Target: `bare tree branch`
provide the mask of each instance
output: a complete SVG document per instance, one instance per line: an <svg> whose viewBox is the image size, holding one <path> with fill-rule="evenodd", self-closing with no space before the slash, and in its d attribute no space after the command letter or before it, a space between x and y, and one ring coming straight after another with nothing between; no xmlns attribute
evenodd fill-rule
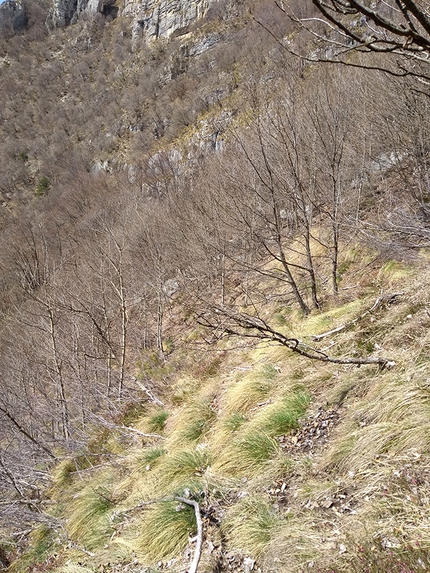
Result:
<svg viewBox="0 0 430 573"><path fill-rule="evenodd" d="M427 70L430 63L430 19L428 13L417 1L389 0L383 4L370 4L361 0L334 0L329 3L324 0L311 0L322 17L301 18L294 13L287 4L280 0L275 0L275 4L282 13L301 30L311 35L326 48L330 46L335 50L328 53L305 53L294 47L294 43L279 37L262 21L256 20L284 49L305 61L314 62L336 63L360 68L379 70L398 77L410 76L426 83L430 82L430 76ZM391 65L387 59L387 65L373 62L362 63L345 59L344 55L352 51L371 53L383 53L401 57ZM325 23L328 33L319 33L318 27Z"/></svg>
<svg viewBox="0 0 430 573"><path fill-rule="evenodd" d="M225 334L239 337L270 341L285 347L293 352L309 359L338 364L354 364L359 365L374 364L378 365L380 369L391 368L395 365L394 361L388 358L380 357L369 357L365 358L343 357L339 358L329 355L325 352L309 345L297 338L287 336L271 327L265 320L258 316L254 316L223 306L216 306L209 312L202 313L197 319L198 323L218 333L216 338L220 338Z"/></svg>
<svg viewBox="0 0 430 573"><path fill-rule="evenodd" d="M144 438L165 439L164 437L158 434L154 433L145 433L132 427L124 425L119 425L112 422L109 422L100 416L94 414L94 416L102 426L115 431L118 431L124 434L134 434L140 436Z"/></svg>

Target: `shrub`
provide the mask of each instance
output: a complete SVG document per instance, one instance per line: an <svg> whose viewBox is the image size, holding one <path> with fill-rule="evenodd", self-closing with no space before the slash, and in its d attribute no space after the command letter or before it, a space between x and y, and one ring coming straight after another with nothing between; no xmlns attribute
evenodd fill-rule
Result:
<svg viewBox="0 0 430 573"><path fill-rule="evenodd" d="M38 196L42 196L46 194L49 190L51 188L51 184L49 178L45 176L43 176L39 181L36 187L35 191L35 195Z"/></svg>

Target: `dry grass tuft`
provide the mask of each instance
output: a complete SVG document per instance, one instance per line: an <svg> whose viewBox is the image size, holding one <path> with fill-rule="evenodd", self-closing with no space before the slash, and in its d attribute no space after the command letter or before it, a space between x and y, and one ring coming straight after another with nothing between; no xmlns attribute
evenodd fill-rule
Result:
<svg viewBox="0 0 430 573"><path fill-rule="evenodd" d="M280 516L274 511L272 505L265 500L259 497L245 497L242 501L231 507L227 513L222 527L228 541L228 545L232 548L238 548L257 558L261 556L279 529L282 523Z"/></svg>
<svg viewBox="0 0 430 573"><path fill-rule="evenodd" d="M176 501L166 501L158 503L146 511L146 513L141 524L141 533L137 542L136 546L143 557L152 562L175 556L184 549L188 541L189 536L195 533L196 529L195 517L193 508Z"/></svg>

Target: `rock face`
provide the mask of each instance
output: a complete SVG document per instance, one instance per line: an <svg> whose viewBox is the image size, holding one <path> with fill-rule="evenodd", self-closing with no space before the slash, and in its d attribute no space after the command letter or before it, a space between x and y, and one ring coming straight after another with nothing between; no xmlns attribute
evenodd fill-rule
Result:
<svg viewBox="0 0 430 573"><path fill-rule="evenodd" d="M98 13L113 17L119 15L133 17L132 27L134 41L141 39L145 41L161 38L167 38L173 35L180 35L186 33L191 23L204 15L209 7L216 0L125 0L122 8L118 9L118 3L113 0L54 0L46 24L51 28L67 26L76 22L80 14L85 13L93 14Z"/></svg>
<svg viewBox="0 0 430 573"><path fill-rule="evenodd" d="M62 27L70 24L76 12L77 8L77 0L55 0L49 12L46 23L49 28Z"/></svg>
<svg viewBox="0 0 430 573"><path fill-rule="evenodd" d="M106 16L116 17L118 13L118 9L115 5L115 0L54 0L49 12L46 23L48 28L52 29L58 27L62 27L76 23L80 14L84 13L93 14L100 13Z"/></svg>
<svg viewBox="0 0 430 573"><path fill-rule="evenodd" d="M20 0L6 0L4 3L0 4L0 35L11 34L18 32L26 28L28 20L24 5Z"/></svg>
<svg viewBox="0 0 430 573"><path fill-rule="evenodd" d="M168 38L173 35L180 35L186 33L191 23L203 16L206 12L213 0L145 0L141 2L137 2L132 0L126 0L122 13L133 17L133 35L135 42L138 38L142 38L146 41L161 38Z"/></svg>

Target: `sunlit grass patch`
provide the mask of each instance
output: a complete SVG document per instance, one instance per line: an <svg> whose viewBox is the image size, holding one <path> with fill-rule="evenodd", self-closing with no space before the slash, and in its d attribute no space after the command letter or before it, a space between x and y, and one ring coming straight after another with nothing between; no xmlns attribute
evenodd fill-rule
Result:
<svg viewBox="0 0 430 573"><path fill-rule="evenodd" d="M172 383L169 397L172 404L175 407L182 405L187 403L188 399L195 397L199 393L202 382L191 376L178 376Z"/></svg>
<svg viewBox="0 0 430 573"><path fill-rule="evenodd" d="M73 459L69 458L63 460L54 468L53 473L53 479L52 494L55 494L62 491L62 490L66 485L70 485L72 481L72 474L76 471L77 467Z"/></svg>
<svg viewBox="0 0 430 573"><path fill-rule="evenodd" d="M375 461L382 455L389 455L393 456L404 453L412 449L425 452L430 448L430 421L425 424L416 425L412 419L408 422L380 422L358 429L333 443L326 457L327 467L335 468L340 472L356 472L363 471L375 465Z"/></svg>
<svg viewBox="0 0 430 573"><path fill-rule="evenodd" d="M247 418L242 414L238 412L236 412L227 416L224 420L223 424L225 429L230 432L235 432L240 429L241 426L246 422Z"/></svg>
<svg viewBox="0 0 430 573"><path fill-rule="evenodd" d="M248 422L243 414L236 412L227 416L224 423L234 431L234 438L223 442L214 466L232 475L237 472L253 475L267 462L275 457L280 451L279 444L275 437L288 432L297 426L299 418L305 413L310 400L309 394L303 389L297 389L274 404L267 405Z"/></svg>
<svg viewBox="0 0 430 573"><path fill-rule="evenodd" d="M109 518L114 505L112 493L108 482L100 482L99 484L91 483L78 493L74 497L69 503L67 509L67 527L68 535L73 539L83 544L88 550L92 550L103 545L113 532Z"/></svg>
<svg viewBox="0 0 430 573"><path fill-rule="evenodd" d="M204 477L212 462L212 456L208 447L200 447L200 448L176 451L166 457L158 469L158 484L160 492L170 493L188 485L192 488L199 489Z"/></svg>
<svg viewBox="0 0 430 573"><path fill-rule="evenodd" d="M246 414L249 409L265 399L269 395L275 380L278 375L278 371L270 364L265 364L257 370L246 373L237 383L231 384L227 392L225 400L226 410L230 412Z"/></svg>
<svg viewBox="0 0 430 573"><path fill-rule="evenodd" d="M147 419L147 424L149 432L159 433L163 431L165 427L167 420L169 416L169 412L162 408L160 408L152 413Z"/></svg>
<svg viewBox="0 0 430 573"><path fill-rule="evenodd" d="M384 285L388 286L396 282L405 278L410 275L413 271L410 267L398 261L391 260L385 263L380 270L378 274L378 281Z"/></svg>
<svg viewBox="0 0 430 573"><path fill-rule="evenodd" d="M271 504L265 500L259 497L247 497L230 508L225 517L222 528L227 537L228 543L231 548L241 549L254 557L259 557L264 551L279 528L282 522L281 518L275 512Z"/></svg>
<svg viewBox="0 0 430 573"><path fill-rule="evenodd" d="M116 483L116 490L123 494L124 498L121 502L121 508L127 509L138 504L143 500L151 499L156 496L159 488L161 488L160 481L160 475L167 456L167 450L161 447L152 447L144 448L129 454L124 463L124 473L123 478Z"/></svg>
<svg viewBox="0 0 430 573"><path fill-rule="evenodd" d="M272 405L266 406L263 411L252 423L257 425L263 430L271 436L278 436L288 432L297 427L299 418L305 413L310 401L310 395L304 389L293 392L282 400Z"/></svg>
<svg viewBox="0 0 430 573"><path fill-rule="evenodd" d="M341 567L334 559L329 569L323 569L334 573L342 573L346 570L352 573L414 573L430 571L430 555L427 547L423 545L422 540L414 538L404 539L402 535L398 536L394 535L375 535L362 539L352 538L349 543L350 549L349 554L344 556L345 565Z"/></svg>
<svg viewBox="0 0 430 573"><path fill-rule="evenodd" d="M196 441L210 429L211 424L215 419L216 413L212 405L212 400L209 398L202 398L201 400L197 400L186 412L186 420L183 421L183 426L177 433L178 438L181 440L186 440L191 442Z"/></svg>
<svg viewBox="0 0 430 573"><path fill-rule="evenodd" d="M321 313L311 315L305 320L301 326L301 335L306 336L317 335L330 330L347 323L356 318L365 309L363 302L359 297L357 299L337 307Z"/></svg>
<svg viewBox="0 0 430 573"><path fill-rule="evenodd" d="M190 405L182 412L175 424L174 431L172 438L173 441L182 443L185 441L191 442L199 440L209 429L216 416L216 412L213 403L213 397L199 397L192 401Z"/></svg>
<svg viewBox="0 0 430 573"><path fill-rule="evenodd" d="M93 569L76 564L68 564L55 569L55 573L93 573Z"/></svg>
<svg viewBox="0 0 430 573"><path fill-rule="evenodd" d="M218 457L214 464L215 468L227 473L228 475L245 474L251 476L255 475L266 462L275 457L280 450L279 443L266 433L256 428L247 428L224 448Z"/></svg>
<svg viewBox="0 0 430 573"><path fill-rule="evenodd" d="M148 509L145 514L141 524L141 533L135 545L143 555L148 559L153 562L174 556L184 549L188 541L189 535L195 533L196 529L195 515L193 508L178 501L162 501L155 504Z"/></svg>
<svg viewBox="0 0 430 573"><path fill-rule="evenodd" d="M142 464L142 469L148 469L148 466L151 467L155 465L157 461L159 461L161 457L165 455L167 451L162 448L158 448L154 447L144 451L140 459Z"/></svg>
<svg viewBox="0 0 430 573"><path fill-rule="evenodd" d="M29 536L29 551L25 552L22 556L12 563L8 570L12 573L20 573L33 570L33 566L40 564L47 558L54 549L56 533L54 529L43 523L35 527L34 527Z"/></svg>
<svg viewBox="0 0 430 573"><path fill-rule="evenodd" d="M55 497L61 494L64 489L72 486L74 478L79 472L94 467L92 466L98 464L97 458L92 453L89 452L77 454L73 457L64 459L55 466L52 473L53 477L53 481L51 489L51 495Z"/></svg>
<svg viewBox="0 0 430 573"><path fill-rule="evenodd" d="M331 446L327 454L325 455L324 460L325 467L332 469L342 467L345 469L348 467L348 460L355 448L358 437L357 431L350 430L335 441Z"/></svg>
<svg viewBox="0 0 430 573"><path fill-rule="evenodd" d="M329 544L322 538L321 531L327 531L327 524L318 519L316 515L308 516L301 514L296 515L291 514L274 534L261 560L262 567L267 566L269 570L276 559L276 573L303 573L309 571L315 571L315 573L333 573L332 569L323 567L328 562L321 559L324 564L321 568L315 567L319 563L316 558L321 558L328 549ZM339 551L336 543L334 552L339 562ZM333 556L333 548L330 552Z"/></svg>

